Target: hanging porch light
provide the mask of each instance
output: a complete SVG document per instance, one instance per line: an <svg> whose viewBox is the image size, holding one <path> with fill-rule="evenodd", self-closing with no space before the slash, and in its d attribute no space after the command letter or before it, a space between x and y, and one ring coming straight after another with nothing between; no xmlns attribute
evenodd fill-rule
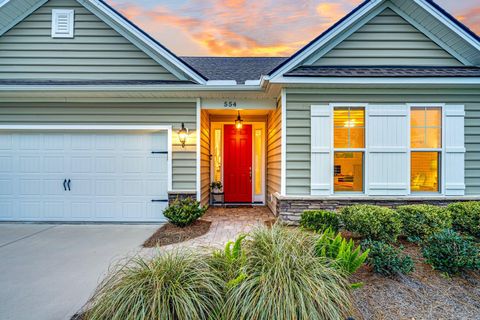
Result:
<svg viewBox="0 0 480 320"><path fill-rule="evenodd" d="M242 129L243 125L243 120L241 119L239 111L238 112L237 119L235 121L235 125L236 129Z"/></svg>
<svg viewBox="0 0 480 320"><path fill-rule="evenodd" d="M186 141L188 137L189 133L187 128L185 128L185 126L183 122L182 121L181 128L177 133L178 133L178 137L180 142L182 146L182 148L185 148Z"/></svg>

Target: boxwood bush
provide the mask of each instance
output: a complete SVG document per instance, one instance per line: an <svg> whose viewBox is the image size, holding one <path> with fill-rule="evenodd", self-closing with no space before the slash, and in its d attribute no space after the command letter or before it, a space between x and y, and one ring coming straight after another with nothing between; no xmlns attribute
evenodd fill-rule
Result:
<svg viewBox="0 0 480 320"><path fill-rule="evenodd" d="M346 207L341 210L341 218L346 229L356 233L367 239L388 241L396 241L397 238L401 231L402 226L400 218L397 212L389 208L371 205L355 205Z"/></svg>
<svg viewBox="0 0 480 320"><path fill-rule="evenodd" d="M452 216L453 224L454 229L468 234L475 237L480 238L480 202L470 201L472 202L454 203L449 205L448 208Z"/></svg>
<svg viewBox="0 0 480 320"><path fill-rule="evenodd" d="M468 238L464 238L452 229L446 229L429 237L422 249L423 255L428 263L429 263L437 270L451 274L457 274L465 270L476 270L480 269L480 251L476 243Z"/></svg>
<svg viewBox="0 0 480 320"><path fill-rule="evenodd" d="M322 232L329 228L335 231L339 231L340 222L338 214L336 212L323 210L313 210L309 211L304 211L301 216L300 226L306 229L319 232Z"/></svg>
<svg viewBox="0 0 480 320"><path fill-rule="evenodd" d="M379 241L365 240L361 245L364 250L369 250L367 261L367 263L373 267L374 272L386 276L390 276L400 274L407 274L413 271L414 267L414 262L410 256L402 254L401 250L385 242Z"/></svg>
<svg viewBox="0 0 480 320"><path fill-rule="evenodd" d="M187 198L180 200L175 200L170 206L166 208L164 212L164 216L173 224L180 227L185 227L191 224L202 216L206 211L208 207L206 206L201 206L199 202L194 200L191 198Z"/></svg>
<svg viewBox="0 0 480 320"><path fill-rule="evenodd" d="M413 205L401 206L397 208L397 212L398 212L402 222L402 234L411 240L415 239L425 239L433 234L451 226L451 219L449 211L445 208L431 205L425 205Z"/></svg>

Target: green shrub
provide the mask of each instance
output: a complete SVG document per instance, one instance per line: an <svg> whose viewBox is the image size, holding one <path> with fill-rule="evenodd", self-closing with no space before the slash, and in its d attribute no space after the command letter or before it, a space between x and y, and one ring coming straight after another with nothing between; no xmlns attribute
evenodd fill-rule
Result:
<svg viewBox="0 0 480 320"><path fill-rule="evenodd" d="M346 207L341 210L341 218L347 230L357 233L363 237L374 240L395 241L400 233L402 225L398 213L390 208L370 205L355 205Z"/></svg>
<svg viewBox="0 0 480 320"><path fill-rule="evenodd" d="M246 253L245 278L237 285L232 287L228 292L226 303L222 313L224 319L231 320L238 319L277 320L298 319L296 320L344 319L350 307L349 286L344 277L336 270L327 266L325 260L316 256L314 250L314 244L318 236L295 229L288 228L275 224L271 228L259 227L253 231L244 245Z"/></svg>
<svg viewBox="0 0 480 320"><path fill-rule="evenodd" d="M414 270L414 262L410 256L402 254L400 250L387 243L380 241L367 240L362 242L362 248L370 250L367 260L367 263L372 266L374 272L386 276L390 276L400 274L407 274Z"/></svg>
<svg viewBox="0 0 480 320"><path fill-rule="evenodd" d="M111 274L98 288L91 301L91 308L85 314L85 319L90 320L150 319L208 319L223 304L222 289L223 283L210 268L205 257L194 253L175 251L171 252L164 252L160 255L150 258L137 257Z"/></svg>
<svg viewBox="0 0 480 320"><path fill-rule="evenodd" d="M353 240L348 241L339 233L336 234L332 229L328 229L320 236L315 245L315 250L318 257L326 257L335 261L334 266L338 267L343 272L349 275L354 273L365 261L368 255L369 249L362 253L360 246L355 246Z"/></svg>
<svg viewBox="0 0 480 320"><path fill-rule="evenodd" d="M321 210L313 210L311 211L304 211L301 216L300 226L306 229L315 231L322 232L328 228L334 229L333 230L338 232L340 223L338 214L336 212Z"/></svg>
<svg viewBox="0 0 480 320"><path fill-rule="evenodd" d="M194 200L190 198L179 200L175 200L170 206L166 208L164 212L164 216L173 224L180 227L184 227L189 225L201 217L206 211L208 206L201 206L199 202Z"/></svg>
<svg viewBox="0 0 480 320"><path fill-rule="evenodd" d="M447 209L451 212L453 223L453 227L457 230L468 234L475 237L480 238L480 202L470 201L472 202L454 203L449 205Z"/></svg>
<svg viewBox="0 0 480 320"><path fill-rule="evenodd" d="M425 239L433 234L451 226L451 219L449 211L445 208L431 205L409 205L407 206L401 206L397 208L397 212L398 212L402 222L402 234L410 239Z"/></svg>
<svg viewBox="0 0 480 320"><path fill-rule="evenodd" d="M475 270L480 269L480 251L477 245L471 240L467 238L464 238L452 229L446 229L431 236L426 242L422 250L423 255L428 263L429 263L437 270L451 274L457 274L465 270Z"/></svg>

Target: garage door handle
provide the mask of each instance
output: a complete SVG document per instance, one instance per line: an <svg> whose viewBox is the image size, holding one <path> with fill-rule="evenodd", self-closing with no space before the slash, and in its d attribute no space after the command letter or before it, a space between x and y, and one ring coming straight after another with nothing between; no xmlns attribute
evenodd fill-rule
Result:
<svg viewBox="0 0 480 320"><path fill-rule="evenodd" d="M71 181L72 180L68 179L67 186L68 186L68 190L71 191L71 187L70 186Z"/></svg>
<svg viewBox="0 0 480 320"><path fill-rule="evenodd" d="M66 182L67 184L67 179L64 179L63 183L64 191L67 191Z"/></svg>

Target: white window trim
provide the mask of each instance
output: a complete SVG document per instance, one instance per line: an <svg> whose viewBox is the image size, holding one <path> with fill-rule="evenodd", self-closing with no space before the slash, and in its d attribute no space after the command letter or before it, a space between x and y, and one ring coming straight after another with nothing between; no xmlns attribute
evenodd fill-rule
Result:
<svg viewBox="0 0 480 320"><path fill-rule="evenodd" d="M75 16L74 9L52 9L51 22L51 37L54 38L74 38L74 32ZM61 14L67 14L69 17L70 22L68 26L69 30L68 33L62 34L64 33L57 33L56 30L56 24L55 26L56 17Z"/></svg>
<svg viewBox="0 0 480 320"><path fill-rule="evenodd" d="M46 125L40 124L38 125L0 125L0 133L3 131L73 131L135 131L149 131L153 132L158 131L167 131L167 186L167 193L172 191L172 125Z"/></svg>
<svg viewBox="0 0 480 320"><path fill-rule="evenodd" d="M330 152L331 162L331 171L330 194L338 196L346 196L353 195L364 196L368 195L368 169L367 165L368 157L368 143L367 139L368 121L368 103L330 103L329 106L330 111L331 131L331 148ZM346 108L348 107L353 108L364 108L364 121L365 125L364 136L364 148L351 148L339 149L335 148L334 143L334 134L335 130L334 121L334 108ZM347 192L349 191L335 192L334 189L334 174L335 152L363 152L363 192Z"/></svg>
<svg viewBox="0 0 480 320"><path fill-rule="evenodd" d="M408 136L407 146L408 162L408 187L407 191L409 196L445 196L445 177L446 173L445 162L445 126L446 122L445 115L445 103L407 103L408 113L407 118L408 124L408 128L407 132ZM441 148L411 148L411 110L416 107L425 108L441 108ZM439 192L411 192L411 155L412 151L422 152L423 151L440 152L440 167L439 172L440 176L439 180L440 186Z"/></svg>

